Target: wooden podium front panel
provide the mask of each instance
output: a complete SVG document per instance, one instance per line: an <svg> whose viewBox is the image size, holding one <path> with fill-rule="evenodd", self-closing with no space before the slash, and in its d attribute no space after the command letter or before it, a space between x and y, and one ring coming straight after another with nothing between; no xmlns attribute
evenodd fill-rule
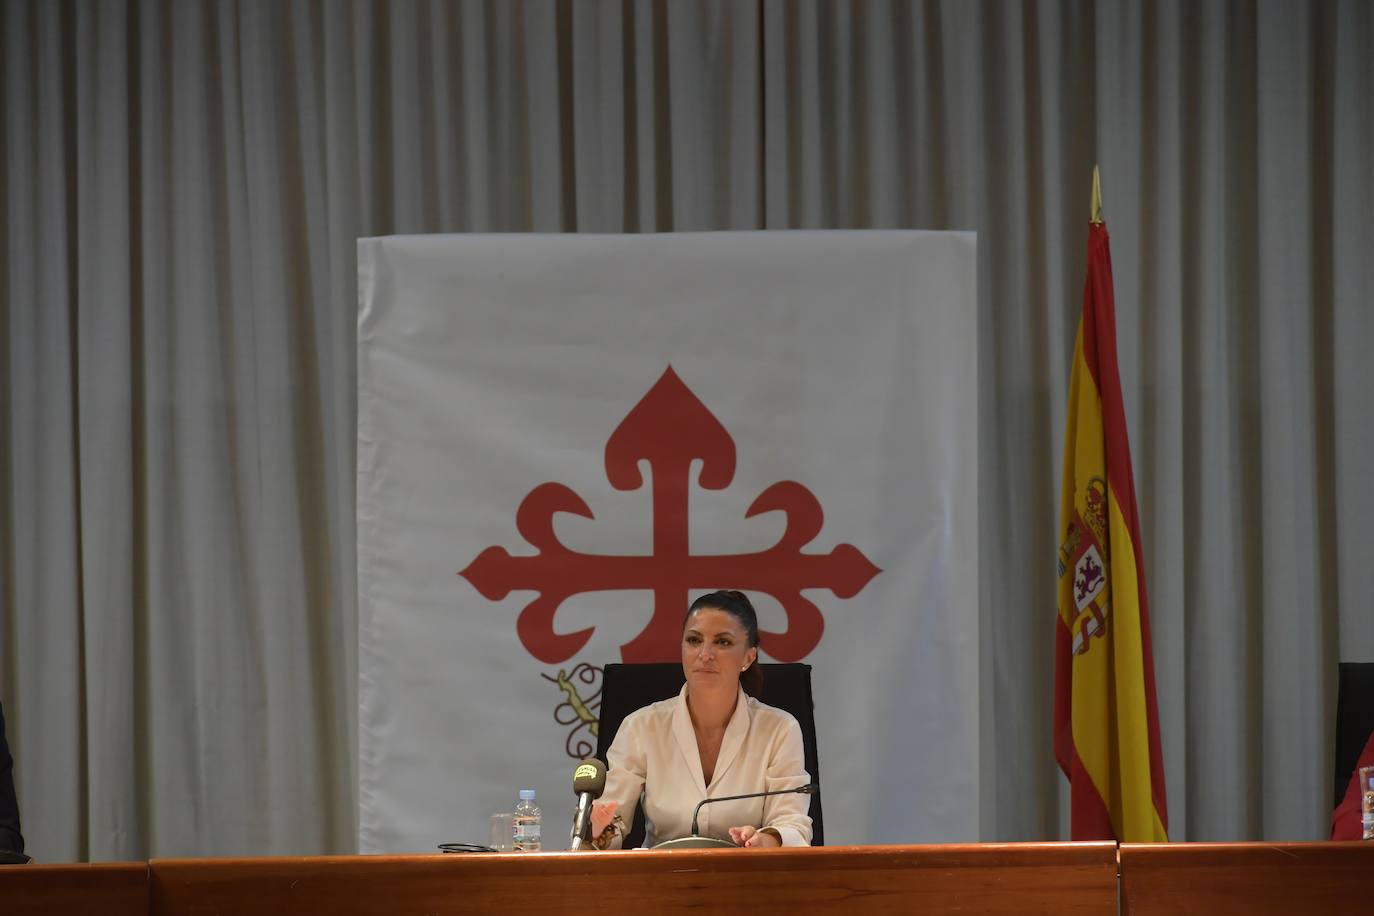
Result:
<svg viewBox="0 0 1374 916"><path fill-rule="evenodd" d="M146 916L149 910L149 868L146 862L127 863L63 864L35 864L0 867L0 914L8 916Z"/></svg>
<svg viewBox="0 0 1374 916"><path fill-rule="evenodd" d="M1182 914L1268 916L1272 914L1368 914L1374 911L1374 842L1321 842L1313 843L1240 843L1122 844L1120 850L1123 915L1146 916Z"/></svg>
<svg viewBox="0 0 1374 916"><path fill-rule="evenodd" d="M155 860L151 863L152 912L158 916L283 916L287 914L443 914L520 911L546 913L750 911L764 913L881 913L1116 914L1116 844L1089 844L989 844L958 846L839 847L765 850L704 850L562 853L195 860Z"/></svg>

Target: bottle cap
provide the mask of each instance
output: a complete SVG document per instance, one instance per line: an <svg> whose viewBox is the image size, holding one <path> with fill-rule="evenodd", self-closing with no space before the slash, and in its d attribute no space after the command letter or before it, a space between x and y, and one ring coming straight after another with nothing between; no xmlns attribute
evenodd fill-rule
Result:
<svg viewBox="0 0 1374 916"><path fill-rule="evenodd" d="M535 790L531 789L522 789L518 791L520 800L534 800L536 796Z"/></svg>

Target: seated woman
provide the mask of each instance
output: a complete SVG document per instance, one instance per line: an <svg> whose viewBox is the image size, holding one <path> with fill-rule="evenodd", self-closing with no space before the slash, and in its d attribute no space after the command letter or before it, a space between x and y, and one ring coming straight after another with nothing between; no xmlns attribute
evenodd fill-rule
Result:
<svg viewBox="0 0 1374 916"><path fill-rule="evenodd" d="M647 846L689 834L694 809L702 799L793 788L807 784L801 728L789 713L763 704L755 698L763 683L758 661L758 617L746 596L739 591L719 591L704 596L692 603L684 622L681 652L686 683L677 697L646 706L626 717L609 748L606 790L592 810L592 846L602 849L621 847L624 831L621 810L631 816L643 790ZM812 829L807 795L788 794L703 805L698 820L698 832L750 848L810 845Z"/></svg>

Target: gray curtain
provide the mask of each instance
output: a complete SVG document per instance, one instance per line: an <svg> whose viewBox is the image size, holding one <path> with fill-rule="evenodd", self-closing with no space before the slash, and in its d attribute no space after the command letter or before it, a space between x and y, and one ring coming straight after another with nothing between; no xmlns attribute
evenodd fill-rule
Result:
<svg viewBox="0 0 1374 916"><path fill-rule="evenodd" d="M355 238L380 234L465 231L638 231L876 227L976 230L979 239L980 467L984 839L1063 838L1065 794L1050 749L1058 489L1069 359L1080 306L1091 165L1100 163L1115 265L1119 347L1143 530L1173 838L1318 839L1329 829L1336 662L1374 659L1374 423L1374 9L1366 2L669 2L5 2L0 31L0 678L29 850L46 861L202 854L339 852L355 849L356 629L354 552Z"/></svg>

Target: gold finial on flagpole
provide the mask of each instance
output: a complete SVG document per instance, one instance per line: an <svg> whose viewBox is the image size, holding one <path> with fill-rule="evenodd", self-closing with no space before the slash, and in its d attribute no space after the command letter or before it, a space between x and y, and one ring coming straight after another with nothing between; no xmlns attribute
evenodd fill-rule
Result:
<svg viewBox="0 0 1374 916"><path fill-rule="evenodd" d="M1101 200L1100 179L1098 166L1094 165L1092 182L1091 211L1090 222L1094 224L1099 224L1103 222L1101 212Z"/></svg>

